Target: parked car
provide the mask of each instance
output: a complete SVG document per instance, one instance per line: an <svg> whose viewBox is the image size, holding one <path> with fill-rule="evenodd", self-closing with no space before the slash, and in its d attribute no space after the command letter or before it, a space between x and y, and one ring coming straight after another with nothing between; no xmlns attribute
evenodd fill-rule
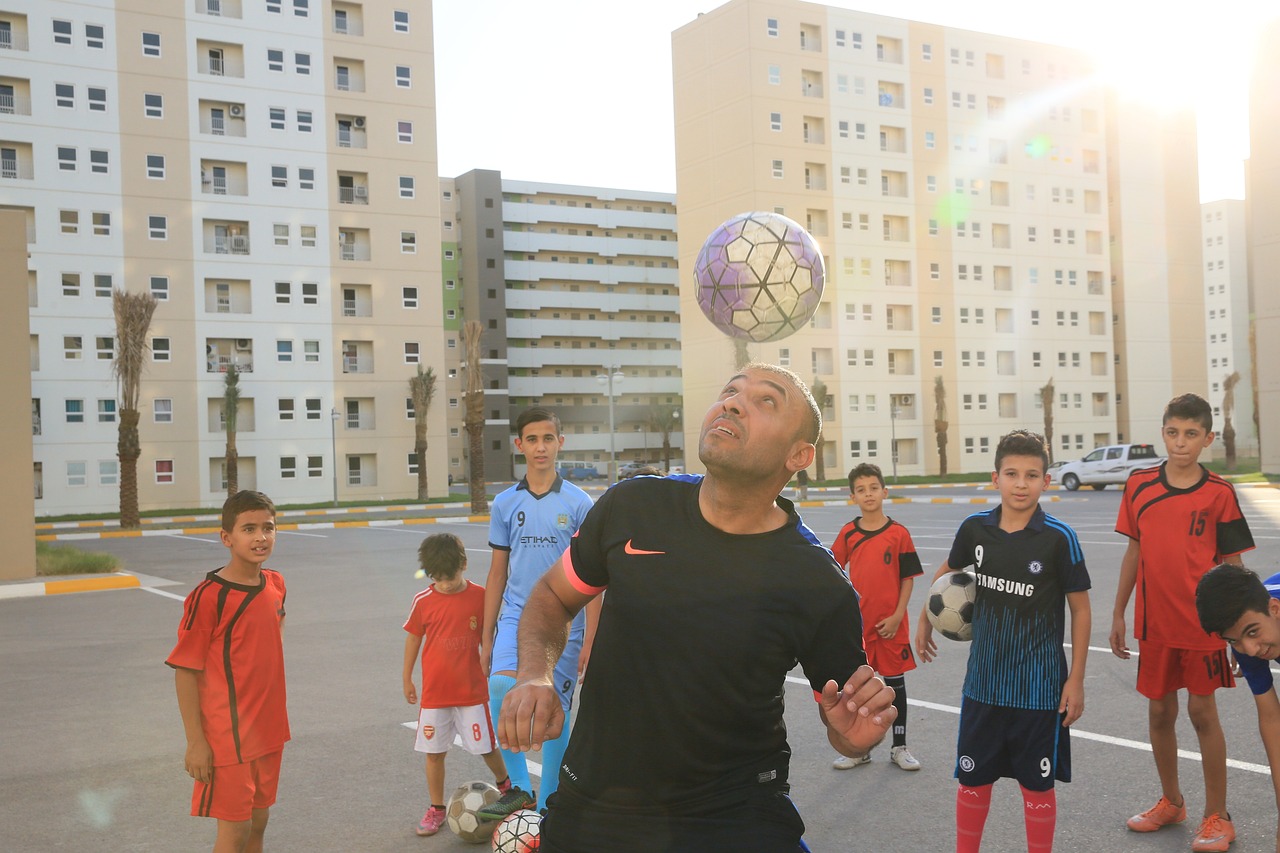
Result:
<svg viewBox="0 0 1280 853"><path fill-rule="evenodd" d="M1082 485L1088 485L1098 491L1109 485L1123 485L1134 470L1159 465L1163 460L1152 444L1123 444L1095 448L1082 459L1069 462L1050 472L1067 490L1075 491Z"/></svg>
<svg viewBox="0 0 1280 853"><path fill-rule="evenodd" d="M642 468L653 467L661 470L661 466L657 463L649 462L631 461L618 464L618 479L625 479L633 475Z"/></svg>
<svg viewBox="0 0 1280 853"><path fill-rule="evenodd" d="M603 476L596 468L588 466L566 466L559 469L560 476L565 480L576 481L581 481L595 479L599 478Z"/></svg>

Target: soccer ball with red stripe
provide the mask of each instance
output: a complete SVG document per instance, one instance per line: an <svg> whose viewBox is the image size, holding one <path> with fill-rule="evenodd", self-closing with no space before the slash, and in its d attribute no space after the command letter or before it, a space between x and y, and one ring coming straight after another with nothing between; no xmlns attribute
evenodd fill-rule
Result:
<svg viewBox="0 0 1280 853"><path fill-rule="evenodd" d="M540 849L540 836L541 816L538 812L528 809L522 809L514 812L503 820L494 833L492 841L492 850L496 853L531 853Z"/></svg>

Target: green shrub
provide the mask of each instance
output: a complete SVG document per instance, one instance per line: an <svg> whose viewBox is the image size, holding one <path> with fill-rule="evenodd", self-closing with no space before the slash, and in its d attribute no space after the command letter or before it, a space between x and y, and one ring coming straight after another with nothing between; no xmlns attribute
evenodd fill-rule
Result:
<svg viewBox="0 0 1280 853"><path fill-rule="evenodd" d="M69 545L56 545L44 542L36 542L37 575L44 576L106 573L115 571L119 565L119 558L108 553L84 551Z"/></svg>

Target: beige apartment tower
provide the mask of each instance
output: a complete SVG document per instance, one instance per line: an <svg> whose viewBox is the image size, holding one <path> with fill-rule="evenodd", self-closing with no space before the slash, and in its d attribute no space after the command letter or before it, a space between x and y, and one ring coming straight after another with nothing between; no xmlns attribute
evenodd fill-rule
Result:
<svg viewBox="0 0 1280 853"><path fill-rule="evenodd" d="M1096 445L1119 441L1157 442L1161 407L1177 390L1205 391L1194 126L1183 117L1116 117L1116 105L1092 82L1087 56L1065 48L787 0L732 0L673 33L678 219L682 284L689 285L700 244L718 223L745 210L779 211L805 225L823 247L829 282L810 327L785 340L749 347L750 357L784 364L826 388L820 465L831 478L866 460L903 475L939 472L942 442L949 471L989 471L998 438L1013 428L1051 429L1054 457L1077 458ZM687 444L695 443L698 417L733 368L734 347L700 315L690 285L681 294Z"/></svg>
<svg viewBox="0 0 1280 853"><path fill-rule="evenodd" d="M1276 19L1260 36L1250 91L1250 154L1246 192L1249 239L1249 274L1253 298L1253 317L1261 465L1263 472L1280 473L1280 151L1276 150L1275 140L1280 132L1280 103L1275 96L1280 89L1280 57L1272 47L1280 41L1280 19Z"/></svg>

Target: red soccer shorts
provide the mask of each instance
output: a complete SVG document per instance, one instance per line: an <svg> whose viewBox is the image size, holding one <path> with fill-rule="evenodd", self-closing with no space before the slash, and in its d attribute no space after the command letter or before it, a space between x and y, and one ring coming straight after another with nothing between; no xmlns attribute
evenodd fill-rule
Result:
<svg viewBox="0 0 1280 853"><path fill-rule="evenodd" d="M1233 688L1235 683L1225 645L1215 650L1176 648L1149 641L1139 640L1137 691L1149 699L1160 699L1180 689L1196 695L1210 695L1220 688Z"/></svg>
<svg viewBox="0 0 1280 853"><path fill-rule="evenodd" d="M254 809L266 809L275 804L282 756L282 749L245 763L214 767L212 781L208 783L195 782L192 798L192 815L237 822L250 820Z"/></svg>
<svg viewBox="0 0 1280 853"><path fill-rule="evenodd" d="M909 642L899 643L893 638L887 639L878 637L868 638L864 636L865 653L869 664L881 677L891 677L901 675L917 667Z"/></svg>

